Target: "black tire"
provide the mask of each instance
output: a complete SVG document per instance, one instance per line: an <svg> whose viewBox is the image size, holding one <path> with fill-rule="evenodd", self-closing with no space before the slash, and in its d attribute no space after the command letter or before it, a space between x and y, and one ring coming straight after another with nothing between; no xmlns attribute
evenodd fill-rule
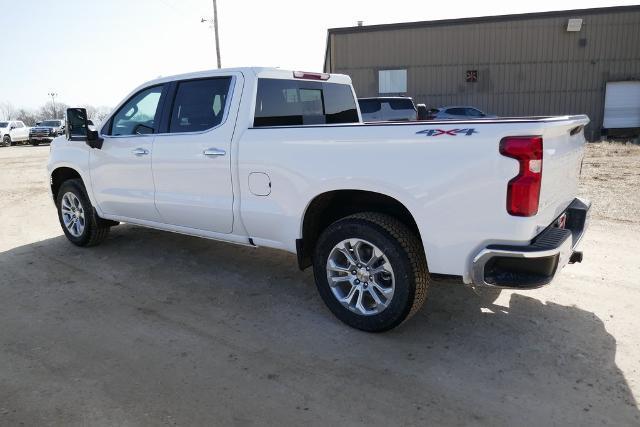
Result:
<svg viewBox="0 0 640 427"><path fill-rule="evenodd" d="M426 259L419 238L402 223L391 216L372 212L366 212L348 216L333 223L322 232L315 247L313 259L314 276L318 290L325 303L335 316L350 326L367 332L383 332L398 326L416 313L426 300L429 277ZM364 239L379 248L387 257L395 275L395 290L391 299L387 306L377 314L366 315L357 313L344 306L334 295L330 287L326 269L328 258L334 247L345 239Z"/></svg>
<svg viewBox="0 0 640 427"><path fill-rule="evenodd" d="M39 142L34 140L29 140L29 143L33 146L38 146L39 144Z"/></svg>
<svg viewBox="0 0 640 427"><path fill-rule="evenodd" d="M101 218L98 216L87 195L85 187L80 179L71 179L66 181L61 185L56 198L59 222L68 240L77 246L86 247L98 245L107 238L110 228L110 222ZM64 195L69 192L74 194L81 203L85 216L84 229L79 236L74 236L67 228L64 223L62 212L62 200Z"/></svg>
<svg viewBox="0 0 640 427"><path fill-rule="evenodd" d="M7 146L12 146L16 144L12 142L10 135L4 135L3 140L4 145Z"/></svg>

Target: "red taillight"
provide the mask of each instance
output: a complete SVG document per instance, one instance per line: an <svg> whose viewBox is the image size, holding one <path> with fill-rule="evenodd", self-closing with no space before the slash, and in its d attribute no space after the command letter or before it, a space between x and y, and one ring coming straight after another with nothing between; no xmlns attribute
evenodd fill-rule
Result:
<svg viewBox="0 0 640 427"><path fill-rule="evenodd" d="M318 73L299 71L294 71L293 74L294 78L304 79L319 80L327 80L330 78L330 74L326 73Z"/></svg>
<svg viewBox="0 0 640 427"><path fill-rule="evenodd" d="M543 142L542 137L504 137L500 143L500 153L505 156L516 159L519 163L519 171L518 175L509 181L507 192L507 210L511 215L518 216L534 216L538 211L542 176Z"/></svg>

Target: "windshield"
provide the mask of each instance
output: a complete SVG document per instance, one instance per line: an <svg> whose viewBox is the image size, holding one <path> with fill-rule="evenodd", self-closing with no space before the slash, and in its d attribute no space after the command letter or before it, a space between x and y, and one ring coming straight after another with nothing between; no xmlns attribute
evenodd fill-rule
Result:
<svg viewBox="0 0 640 427"><path fill-rule="evenodd" d="M0 128L6 128L8 126L8 122L0 122Z"/></svg>
<svg viewBox="0 0 640 427"><path fill-rule="evenodd" d="M47 126L56 127L61 125L61 121L57 120L47 120L49 121L44 121L40 123L40 126Z"/></svg>

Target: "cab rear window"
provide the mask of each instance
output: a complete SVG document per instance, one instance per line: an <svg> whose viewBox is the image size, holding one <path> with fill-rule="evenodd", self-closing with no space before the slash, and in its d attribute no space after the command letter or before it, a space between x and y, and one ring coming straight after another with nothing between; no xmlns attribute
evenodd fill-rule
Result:
<svg viewBox="0 0 640 427"><path fill-rule="evenodd" d="M313 81L260 78L258 82L254 123L254 127L277 126L294 126L324 124L355 123L359 121L353 93L349 85Z"/></svg>

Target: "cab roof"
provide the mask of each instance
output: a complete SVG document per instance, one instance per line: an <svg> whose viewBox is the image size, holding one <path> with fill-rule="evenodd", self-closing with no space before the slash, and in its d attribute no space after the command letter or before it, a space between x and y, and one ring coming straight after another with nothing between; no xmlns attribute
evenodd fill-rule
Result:
<svg viewBox="0 0 640 427"><path fill-rule="evenodd" d="M263 78L286 79L294 79L294 70L289 70L271 67L238 67L236 68L226 68L207 70L161 77L147 82L139 86L140 88L156 84L174 81L176 80L193 79L211 77L232 73L241 73L244 77ZM329 80L323 80L334 83L351 84L351 80L349 76L341 74L330 74Z"/></svg>

